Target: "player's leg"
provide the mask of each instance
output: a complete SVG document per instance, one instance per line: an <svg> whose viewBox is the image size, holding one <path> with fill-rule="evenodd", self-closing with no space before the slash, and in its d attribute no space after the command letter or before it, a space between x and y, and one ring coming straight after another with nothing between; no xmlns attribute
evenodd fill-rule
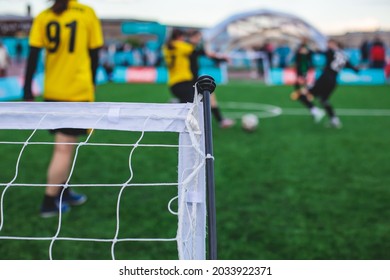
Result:
<svg viewBox="0 0 390 280"><path fill-rule="evenodd" d="M191 82L180 82L170 87L170 92L171 90L172 95L178 99L180 103L192 103L194 99L194 90L193 83Z"/></svg>
<svg viewBox="0 0 390 280"><path fill-rule="evenodd" d="M193 102L194 98L194 82L181 82L170 87L171 92L175 97L179 99L180 103L189 103ZM223 117L218 105L215 95L215 93L214 92L211 96L211 110L214 117L222 128L226 128L230 127L234 125L234 121Z"/></svg>
<svg viewBox="0 0 390 280"><path fill-rule="evenodd" d="M334 118L336 115L333 107L329 101L329 99L325 97L321 97L320 100L320 102L322 106L325 110L329 118L330 119Z"/></svg>
<svg viewBox="0 0 390 280"><path fill-rule="evenodd" d="M48 168L47 177L47 182L48 186L46 187L44 199L41 210L41 216L46 217L50 217L58 214L60 202L60 196L62 189L59 185L66 183L70 172L71 165L72 165L75 146L70 143L77 143L78 135L85 134L85 130L73 129L63 129L64 132L58 131L55 134L55 143L51 160ZM88 198L84 195L75 193L69 187L64 190L62 198L61 209L62 212L66 212L70 210L69 205L82 205Z"/></svg>
<svg viewBox="0 0 390 280"><path fill-rule="evenodd" d="M333 107L330 103L328 99L320 99L321 104L329 117L330 121L330 126L337 128L341 128L342 126L342 124L338 116L337 116Z"/></svg>
<svg viewBox="0 0 390 280"><path fill-rule="evenodd" d="M77 137L75 136L67 135L60 132L57 132L55 136L55 144L51 161L48 169L47 180L48 185L49 185L46 189L46 194L50 196L58 196L61 190L61 188L54 186L50 186L51 185L62 184L67 181L73 157L74 149L74 145L66 144L67 143L76 143Z"/></svg>
<svg viewBox="0 0 390 280"><path fill-rule="evenodd" d="M299 74L298 73L297 78L294 84L294 90L290 95L291 99L295 101L296 100L298 100L301 94L301 90L304 86L304 82L303 77Z"/></svg>
<svg viewBox="0 0 390 280"><path fill-rule="evenodd" d="M316 106L313 102L313 96L318 95L321 90L321 80L320 78L310 90L306 87L301 87L298 91L298 93L295 100L297 100L307 108L308 108L315 122L318 123L321 121L324 116L324 112Z"/></svg>
<svg viewBox="0 0 390 280"><path fill-rule="evenodd" d="M326 87L326 92L324 92L322 96L319 97L319 100L322 106L326 112L330 120L330 126L337 128L341 128L342 124L338 116L337 116L333 107L329 100L336 86L336 81L330 81L327 88Z"/></svg>
<svg viewBox="0 0 390 280"><path fill-rule="evenodd" d="M72 161L74 150L74 145L66 144L67 143L74 143L77 141L77 137L64 134L58 131L55 135L55 143L51 160L48 168L47 177L47 182L48 186L46 187L44 199L41 209L41 217L50 217L58 214L59 210L59 202L58 197L62 189L61 187L55 186L62 184L67 181ZM69 207L66 203L62 203L61 207L61 211L65 212L69 211Z"/></svg>
<svg viewBox="0 0 390 280"><path fill-rule="evenodd" d="M228 118L224 118L222 115L222 114L218 105L217 99L215 93L212 93L210 99L211 107L211 111L214 117L218 123L221 128L228 128L234 125L235 124L234 120Z"/></svg>
<svg viewBox="0 0 390 280"><path fill-rule="evenodd" d="M294 85L294 90L291 94L290 96L292 100L299 100L299 99L301 95L305 95L307 100L311 101L314 99L310 92L307 90L308 86L307 85L307 81L306 74L299 74Z"/></svg>
<svg viewBox="0 0 390 280"><path fill-rule="evenodd" d="M323 118L325 114L323 111L316 106L315 105L312 101L308 99L307 95L300 95L298 100L306 107L308 108L313 118L315 123L319 123Z"/></svg>

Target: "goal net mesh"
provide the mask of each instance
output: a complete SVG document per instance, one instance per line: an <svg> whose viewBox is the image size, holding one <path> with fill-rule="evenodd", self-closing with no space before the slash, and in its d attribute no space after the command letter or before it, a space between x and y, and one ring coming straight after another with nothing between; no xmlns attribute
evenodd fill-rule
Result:
<svg viewBox="0 0 390 280"><path fill-rule="evenodd" d="M117 259L116 250L119 244L147 242L158 244L168 242L177 244L178 259L206 259L206 218L205 161L203 123L203 113L201 103L197 100L191 104L116 103L9 102L0 103L0 146L3 156L2 162L10 160L11 164L3 164L0 173L0 244L9 241L47 241L47 259L62 259L61 251L55 249L58 243L67 242L88 242L108 244L109 258ZM43 189L47 186L44 174L33 178L34 172L25 171L43 165L43 174L47 166L40 161L41 156L34 156L29 152L31 147L52 147L56 144L46 131L59 128L80 128L89 129L89 134L75 143L66 143L76 147L70 173L66 183L57 186L63 190L67 187L89 193L103 189L100 196L108 196L116 190L112 198L110 213L104 213L93 195L85 205L66 214L60 214L55 219L55 230L48 235L45 229L33 227L38 212L21 214L15 213L11 206L19 205L19 209L23 209L23 199L14 194L23 189L40 188L39 197L43 196ZM156 221L141 216L138 208L143 207L142 212L152 211L155 203L148 199L151 192L162 189L171 196L164 202L166 214L176 221L174 231L170 230L171 236L150 237L148 233L136 231L138 236L126 236L126 228L133 228L140 224L140 220L147 219L154 229L163 228L167 224L156 215ZM176 155L175 178L171 181L157 181L153 178L165 178L164 173L168 168L163 161L166 151L173 151ZM118 161L111 149L121 149L120 155L126 158L126 178L106 169ZM88 166L93 170L87 181L77 181L78 169L84 170ZM107 218L112 229L102 233L100 226L94 231L94 226ZM80 236L68 236L76 231L67 229L72 220L80 220L84 222L74 223ZM133 197L126 192L137 189L146 194ZM132 251L121 252L121 258L132 259ZM119 137L117 142L116 133L133 133L133 137ZM16 219L25 221L17 223L21 229L10 230ZM15 130L23 135L23 141L13 137ZM170 139L173 134L174 144L163 140L167 132ZM100 139L99 130L113 137ZM79 217L83 213L91 217L92 221ZM99 157L104 159L104 165L95 162ZM95 211L100 211L100 218L96 220ZM96 181L109 175L110 180ZM22 167L22 162L28 162L28 168ZM24 225L34 229L23 231ZM154 153L160 156L156 159L152 158ZM40 133L45 133L46 137L39 137ZM132 209L138 213L131 216ZM39 206L41 200L33 202ZM141 169L144 175L137 174ZM42 152L45 156L52 153ZM154 144L151 140L160 141ZM143 157L143 161L136 160Z"/></svg>

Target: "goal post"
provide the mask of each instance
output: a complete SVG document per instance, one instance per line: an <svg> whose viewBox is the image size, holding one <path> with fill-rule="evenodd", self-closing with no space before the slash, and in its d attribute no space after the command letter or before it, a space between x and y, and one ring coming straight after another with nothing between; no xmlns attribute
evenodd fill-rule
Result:
<svg viewBox="0 0 390 280"><path fill-rule="evenodd" d="M95 130L113 130L141 132L141 136L137 142L132 145L134 150L138 147L144 133L151 132L171 132L178 133L178 163L177 198L173 198L168 206L170 212L178 216L178 226L176 235L172 240L177 242L178 258L187 260L192 259L201 260L207 258L207 244L208 237L206 231L207 226L215 227L215 225L208 225L207 212L210 205L207 201L208 197L206 186L206 167L213 155L206 153L205 140L204 107L196 92L194 103L180 104L124 103L92 102L8 102L0 103L0 130L32 130L31 135L23 142L13 144L20 145L19 161L23 154L24 148L33 144L54 144L52 143L35 143L31 140L36 131L61 128L79 128ZM6 197L7 190L16 186L45 186L45 184L16 184L15 179L19 176L18 164L15 165L14 179L4 183L0 177L0 184L2 188L0 204L0 245L3 240L51 240L49 251L50 260L52 257L52 244L59 240L112 242L112 259L115 259L115 245L119 242L144 241L168 241L163 238L142 238L138 240L130 238L119 238L118 233L121 221L119 204L127 202L121 201L121 191L118 196L117 215L117 230L115 235L110 239L67 237L60 236L59 232L61 228L61 215L59 215L58 230L54 236L31 237L25 236L3 236L1 230L7 222L4 215L4 201ZM92 145L99 146L105 143L93 143L89 141L90 137L85 140L74 144L78 147ZM122 190L132 185L132 174L128 181L117 184ZM171 202L177 199L177 212L171 209ZM154 183L136 183L140 185L152 186ZM0 144L11 144L0 139ZM156 182L155 186L165 184ZM90 187L87 183L82 187ZM217 241L212 237L213 242Z"/></svg>
<svg viewBox="0 0 390 280"><path fill-rule="evenodd" d="M196 84L196 93L198 88L203 97L204 126L206 163L206 186L208 198L207 201L208 223L208 235L209 239L208 256L209 260L217 260L217 242L216 219L215 194L214 165L212 132L211 109L211 103L210 96L214 91L216 87L215 80L210 76L204 75L199 77Z"/></svg>

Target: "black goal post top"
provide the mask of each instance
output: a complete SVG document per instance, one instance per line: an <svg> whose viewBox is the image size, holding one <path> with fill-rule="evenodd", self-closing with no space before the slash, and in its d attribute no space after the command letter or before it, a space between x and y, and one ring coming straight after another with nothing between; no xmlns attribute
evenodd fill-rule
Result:
<svg viewBox="0 0 390 280"><path fill-rule="evenodd" d="M196 83L198 88L199 93L204 94L207 92L210 94L215 91L216 86L215 79L211 76L207 75L203 75L198 78Z"/></svg>

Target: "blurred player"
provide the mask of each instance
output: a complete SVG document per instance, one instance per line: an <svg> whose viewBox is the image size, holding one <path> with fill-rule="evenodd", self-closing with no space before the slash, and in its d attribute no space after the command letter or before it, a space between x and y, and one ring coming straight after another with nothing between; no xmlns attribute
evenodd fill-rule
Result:
<svg viewBox="0 0 390 280"><path fill-rule="evenodd" d="M332 106L329 101L329 100L337 85L337 77L339 72L345 67L351 68L356 72L360 71L350 63L347 56L342 50L337 42L333 40L328 40L328 48L325 53L326 57L326 66L321 75L315 83L313 87L309 89L305 88L301 88L299 92L299 99L306 107L310 109L311 113L316 121L318 122L323 118L323 114L313 103L310 99L311 95L318 99L320 103L325 110L330 119L330 126L341 129L342 125Z"/></svg>
<svg viewBox="0 0 390 280"><path fill-rule="evenodd" d="M43 47L46 51L45 62L45 72L44 97L45 101L80 102L89 102L94 101L95 78L98 61L98 52L103 44L103 37L100 23L93 9L74 0L55 0L52 6L39 14L34 20L31 30L29 40L30 50L25 78L24 93L24 100L29 101L34 100L31 88L33 75L36 69L39 52ZM55 186L66 182L69 176L74 150L74 146L65 143L76 143L79 136L87 133L85 129L68 129L64 128L51 131L55 136L56 143L48 170L47 177L47 186L41 210L41 217L48 217L57 215L59 211L61 188ZM64 190L61 211L65 212L71 209L68 205L78 205L86 202L86 196L73 192L69 187Z"/></svg>
<svg viewBox="0 0 390 280"><path fill-rule="evenodd" d="M194 85L198 75L198 68L197 57L205 51L203 50L197 50L195 44L186 41L186 36L185 32L179 29L173 29L171 36L167 43L163 48L163 55L168 68L169 76L168 83L171 93L182 103L193 102L194 96ZM222 128L233 126L233 121L222 118L221 114L214 99L212 107L214 108L212 112Z"/></svg>
<svg viewBox="0 0 390 280"><path fill-rule="evenodd" d="M305 37L301 43L298 47L295 53L295 66L297 78L294 86L296 90L292 93L291 97L294 101L299 98L301 88L307 87L307 76L309 71L312 67L313 63L312 62L313 51L309 48L308 41ZM312 97L309 98L312 99Z"/></svg>
<svg viewBox="0 0 390 280"><path fill-rule="evenodd" d="M163 54L169 73L168 84L170 88L172 95L176 97L181 103L193 102L193 76L190 69L190 62L189 58L193 51L194 51L194 47L189 43L185 42L185 32L179 29L174 29L171 34L170 38L167 43L167 44L163 46Z"/></svg>
<svg viewBox="0 0 390 280"><path fill-rule="evenodd" d="M193 83L194 85L199 75L199 56L207 56L218 62L226 61L227 58L205 50L201 44L202 36L201 32L196 30L189 33L188 36L189 41L195 48L190 57L190 64L191 70L193 77ZM233 119L223 118L219 107L217 101L215 91L214 94L210 95L211 105L211 110L214 117L222 128L226 128L230 127L234 125Z"/></svg>

